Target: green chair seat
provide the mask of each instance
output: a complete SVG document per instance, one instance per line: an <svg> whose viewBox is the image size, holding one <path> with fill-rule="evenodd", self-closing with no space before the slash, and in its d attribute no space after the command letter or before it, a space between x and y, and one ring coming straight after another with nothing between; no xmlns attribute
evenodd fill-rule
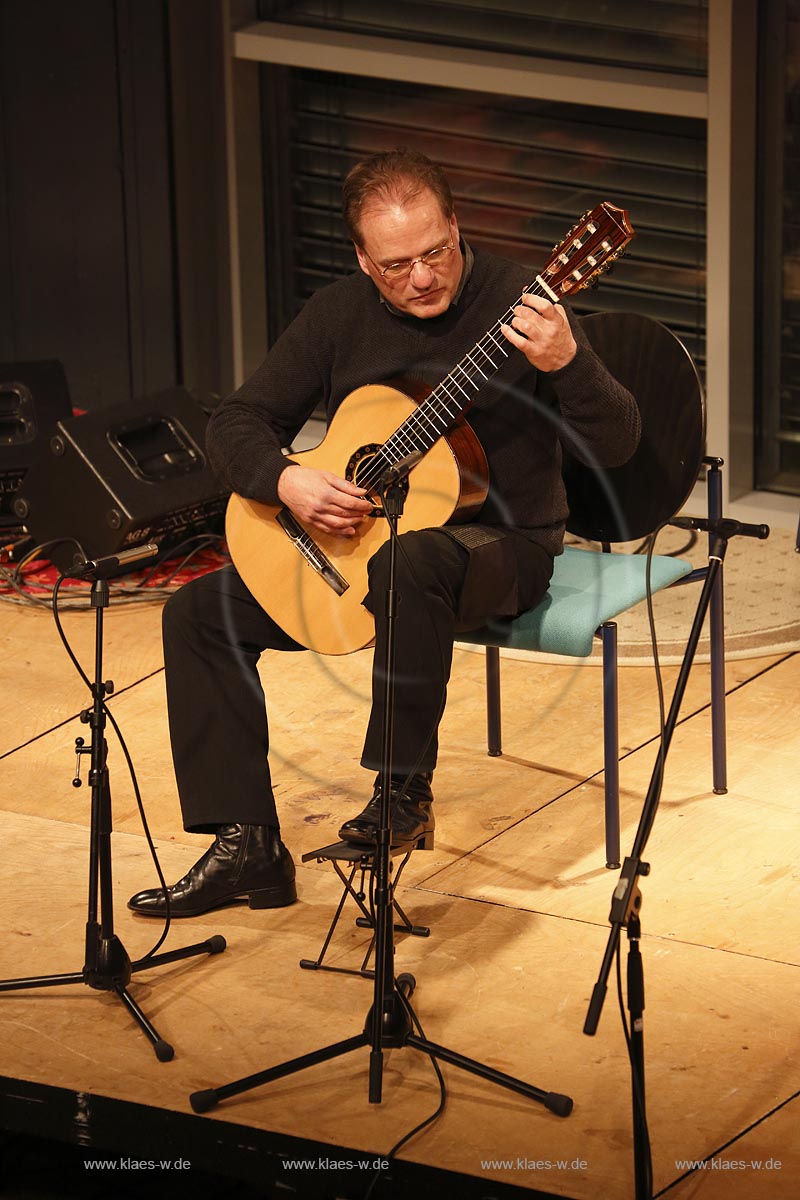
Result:
<svg viewBox="0 0 800 1200"><path fill-rule="evenodd" d="M459 641L481 645L488 645L576 657L589 657L599 627L646 598L646 556L595 552L566 546L563 554L557 558L547 594L536 607L511 620L498 620L483 628L459 635ZM653 594L692 572L692 566L687 560L655 555L651 561L651 586Z"/></svg>

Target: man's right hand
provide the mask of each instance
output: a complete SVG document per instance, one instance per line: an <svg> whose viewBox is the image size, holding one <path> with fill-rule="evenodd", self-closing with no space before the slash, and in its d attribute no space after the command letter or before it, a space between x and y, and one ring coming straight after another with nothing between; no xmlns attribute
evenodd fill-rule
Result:
<svg viewBox="0 0 800 1200"><path fill-rule="evenodd" d="M372 503L364 499L365 489L356 486L332 473L291 463L279 475L277 490L279 499L299 518L325 533L352 537L363 520L373 509Z"/></svg>

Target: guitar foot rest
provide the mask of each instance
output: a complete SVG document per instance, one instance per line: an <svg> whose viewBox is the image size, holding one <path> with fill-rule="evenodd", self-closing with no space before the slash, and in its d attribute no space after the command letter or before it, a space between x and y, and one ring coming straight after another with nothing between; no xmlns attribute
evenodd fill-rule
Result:
<svg viewBox="0 0 800 1200"><path fill-rule="evenodd" d="M317 959L300 959L300 967L307 970L323 970L374 979L374 972L368 965L374 951L375 939L374 933L375 923L371 897L376 853L372 847L360 847L344 842L339 842L302 855L302 861L330 862L344 887ZM332 966L324 961L349 895L361 913L354 922L358 928L374 931L359 967ZM430 833L425 835L412 847L392 848L391 858L403 856L393 880L393 912L400 919L393 924L393 931L426 938L430 933L429 927L412 923L394 896L394 890L413 851L418 848L433 848L421 843L434 835ZM360 873L358 884L354 882Z"/></svg>

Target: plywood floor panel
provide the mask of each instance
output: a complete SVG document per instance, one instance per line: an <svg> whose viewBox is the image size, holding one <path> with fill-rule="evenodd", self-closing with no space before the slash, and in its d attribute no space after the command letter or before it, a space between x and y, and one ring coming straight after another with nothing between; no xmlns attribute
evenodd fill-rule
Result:
<svg viewBox="0 0 800 1200"><path fill-rule="evenodd" d="M800 1097L796 1097L773 1114L768 1116L728 1148L713 1155L710 1161L676 1185L669 1194L676 1200L771 1200L775 1197L790 1196L800 1180L800 1140L796 1134L800 1125Z"/></svg>
<svg viewBox="0 0 800 1200"><path fill-rule="evenodd" d="M86 702L86 692L60 642L49 609L3 605L0 627L4 686L0 700L0 756L78 711ZM591 728L600 706L601 672L591 665L550 666L504 659L502 669L504 690L507 694L504 717L508 753L528 753L552 734L547 720L573 700ZM263 672L273 708L285 699L293 713L312 723L319 717L314 701L321 696L331 697L326 711L334 722L353 709L360 722L357 742L359 748L369 704L371 651L340 657L265 654ZM161 604L112 605L104 615L104 656L106 672L120 690L161 668ZM462 726L465 712L473 713L482 732L484 728L483 655L457 649L446 724L456 733ZM628 667L621 674L623 721L628 710L637 723L643 712L656 713L651 669ZM65 630L84 668L91 674L94 660L94 612L89 611L66 611L61 615ZM690 709L708 702L708 668L699 664L693 673L687 704ZM730 686L752 677L767 660L751 659L727 664ZM629 738L623 724L622 746L638 744L638 723ZM632 706L625 702L627 693L638 702ZM667 668L668 678L673 678L677 668ZM473 746L478 735L471 731Z"/></svg>
<svg viewBox="0 0 800 1200"><path fill-rule="evenodd" d="M0 649L2 656L0 699L0 757L74 715L87 705L88 692L69 659L58 636L52 615L47 609L24 608L4 604L0 610ZM118 692L163 667L160 633L161 606L147 604L110 608L104 615L104 649L105 677L113 680ZM75 654L89 676L93 677L95 649L95 613L66 611L62 615L62 625Z"/></svg>
<svg viewBox="0 0 800 1200"><path fill-rule="evenodd" d="M613 874L603 868L599 670L503 662L504 758L485 755L484 670L482 656L457 651L436 779L437 850L413 855L398 897L411 918L431 925L430 939L398 938L397 968L416 973L418 1010L429 1037L537 1084L574 1095L576 1112L564 1122L520 1097L448 1067L450 1101L443 1120L402 1152L412 1160L585 1200L632 1195L628 1072L614 996L609 993L598 1036L587 1040L580 1030L605 943ZM673 1189L677 1200L789 1198L800 1192L800 1165L794 1132L797 1084L796 1054L800 951L796 924L800 753L796 717L800 657L728 663L730 793L711 794L707 666L695 670L669 762L662 808L648 853L654 870L642 883L649 1111L658 1189L680 1177L682 1160L701 1159L734 1138L728 1157L783 1159L781 1172L696 1173ZM329 864L299 866L300 904L270 914L237 907L173 926L171 947L223 932L231 948L213 960L193 960L137 975L132 990L178 1051L174 1063L159 1065L120 1004L81 985L0 996L1 1069L13 1076L189 1113L188 1095L359 1031L372 991L365 979L298 970L300 957L315 958L341 890ZM83 951L89 793L72 788L75 737L87 732L74 716L88 698L55 637L48 614L13 610L0 635L0 767L5 813L0 976L80 969ZM369 699L369 652L338 659L266 654L260 673L270 694L275 775L286 840L296 856L334 839L341 820L362 806L371 784L358 762ZM430 1063L408 1050L386 1054L383 1106L368 1105L366 1050L223 1105L207 1120L240 1123L381 1153L439 1102ZM107 621L106 674L128 690L111 700L132 751L168 877L178 878L209 840L182 832L169 753L157 607L112 609ZM133 958L151 946L158 926L127 913L128 894L155 883L121 752L109 731L117 928ZM652 768L656 714L651 671L630 667L621 671L622 784L623 848L630 843ZM357 967L369 941L349 904L328 961ZM93 616L70 615L85 664L92 666ZM564 1168L532 1165L562 1159Z"/></svg>
<svg viewBox="0 0 800 1200"><path fill-rule="evenodd" d="M596 1038L586 1039L580 1031L603 947L604 932L587 924L463 900L450 900L427 912L434 926L430 939L400 941L397 966L418 976L417 1007L427 1033L432 1039L547 1089L567 1092L576 1100L573 1116L561 1121L533 1103L448 1067L450 1101L443 1120L405 1150L404 1157L566 1195L615 1199L631 1195L627 1071L616 1008L610 996ZM181 963L136 976L131 990L177 1051L175 1062L159 1065L120 1004L81 986L0 997L5 1071L14 1075L188 1112L189 1092L223 1083L358 1032L372 996L367 980L303 972L295 965L319 934L321 912L335 901L335 878L301 868L301 902L292 909L260 914L243 907L219 912L207 920L175 923L171 947L222 931L230 947L221 957ZM701 1157L756 1120L796 1088L796 1070L785 1053L796 1028L791 996L798 973L788 966L647 938L647 1032L648 1094L657 1188L676 1178L675 1159ZM437 1104L437 1086L426 1058L409 1050L387 1053L382 1106L367 1103L368 1054L366 1050L227 1101L207 1119L235 1121L379 1153ZM75 968L82 949L84 829L63 823L10 816L5 847L16 864L10 930L0 950L0 975ZM144 850L141 837L115 837L115 890L123 897L141 875ZM157 927L120 909L116 928L133 957L145 951ZM187 847L163 846L166 869L179 870L192 859ZM519 1159L586 1163L581 1169L519 1166ZM409 888L402 902L418 916L419 897ZM46 863L59 864L51 877L42 869ZM36 863L26 852L36 845Z"/></svg>
<svg viewBox="0 0 800 1200"><path fill-rule="evenodd" d="M799 764L793 701L800 682L800 657L794 656L730 697L729 795L719 796L697 784L698 765L706 755L710 735L708 714L702 713L678 729L670 752L659 814L646 854L654 869L643 883L643 928L653 934L800 964L800 931L796 921L772 920L768 914L795 913L800 875L800 812L793 783ZM598 867L591 839L603 790L599 778L524 820L448 868L419 882L427 889L602 923L607 920L614 875ZM655 759L650 746L624 760L621 771L622 853L632 844Z"/></svg>
<svg viewBox="0 0 800 1200"><path fill-rule="evenodd" d="M438 829L436 851L409 864L408 879L424 878L601 770L600 674L595 667L533 667L515 660L504 664L504 757L491 760L485 753L484 667L481 656L458 651L440 741L442 748L436 782ZM342 658L266 653L260 672L270 699L271 764L285 839L297 855L335 840L341 822L362 808L371 790L371 776L358 765L370 695L371 650ZM74 714L89 701L59 644L55 647L67 676L59 676L68 698L55 700L44 678L54 650L39 643L41 612L19 614L36 620L30 660L38 667L17 707L23 724L18 729L4 713L3 735L9 746L35 722L41 731L57 721L68 722L0 763L5 806L10 810L88 823L88 790L73 790L74 739L87 733ZM110 700L133 757L153 832L201 847L208 841L182 831L169 750L163 673L158 673ZM118 689L133 672L158 667L158 610L150 606L113 612L117 628L129 631L110 644L105 660ZM656 713L652 672L632 667L621 674L621 746L636 746L655 733ZM132 784L112 731L108 731L115 829L129 831L140 828ZM588 784L591 805L583 832L591 839L595 866L604 864L602 796ZM707 702L707 669L699 669L685 711ZM89 614L70 614L83 639L83 662L91 660ZM730 687L763 669L764 662L736 663L730 673ZM710 759L703 752L700 776L710 781ZM576 711L587 730L576 735ZM537 705L526 698L535 685ZM16 625L17 642L26 625Z"/></svg>

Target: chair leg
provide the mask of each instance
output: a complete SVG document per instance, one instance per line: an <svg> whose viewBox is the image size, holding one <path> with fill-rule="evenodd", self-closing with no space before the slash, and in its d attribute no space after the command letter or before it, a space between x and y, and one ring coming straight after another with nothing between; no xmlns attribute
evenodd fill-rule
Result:
<svg viewBox="0 0 800 1200"><path fill-rule="evenodd" d="M721 563L711 600L709 614L710 658L712 729L712 760L713 790L715 794L727 794L726 702L725 679L724 611L723 567ZM722 515L722 478L720 466L715 464L707 473L708 511L710 519L720 519Z"/></svg>
<svg viewBox="0 0 800 1200"><path fill-rule="evenodd" d="M500 680L500 667L499 648L495 646L486 646L486 678L488 755L495 757L502 755L501 715Z"/></svg>
<svg viewBox="0 0 800 1200"><path fill-rule="evenodd" d="M602 641L603 667L604 770L605 788L605 818L606 866L612 869L620 867L619 751L618 696L617 626L613 621L601 625L600 633Z"/></svg>

